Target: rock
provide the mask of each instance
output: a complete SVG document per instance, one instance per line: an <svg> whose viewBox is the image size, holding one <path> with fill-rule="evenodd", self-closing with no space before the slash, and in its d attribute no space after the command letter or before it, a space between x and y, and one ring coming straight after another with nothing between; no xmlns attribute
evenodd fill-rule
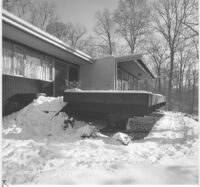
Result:
<svg viewBox="0 0 200 187"><path fill-rule="evenodd" d="M114 140L119 142L125 145L127 145L131 142L131 138L126 134L120 132L116 132L118 133L115 133L112 137Z"/></svg>
<svg viewBox="0 0 200 187"><path fill-rule="evenodd" d="M87 137L97 137L97 133L100 131L94 126L93 126L88 125L84 126L76 130L77 135L84 138Z"/></svg>
<svg viewBox="0 0 200 187"><path fill-rule="evenodd" d="M75 121L74 118L71 117L71 118L65 120L64 123L63 129L66 130L68 127L69 129L69 125L72 129L74 126Z"/></svg>

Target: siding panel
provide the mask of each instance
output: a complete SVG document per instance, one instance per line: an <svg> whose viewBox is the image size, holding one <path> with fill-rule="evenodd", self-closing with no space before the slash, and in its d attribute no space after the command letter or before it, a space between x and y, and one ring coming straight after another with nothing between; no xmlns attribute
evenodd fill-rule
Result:
<svg viewBox="0 0 200 187"><path fill-rule="evenodd" d="M3 83L2 87L3 91L3 102L4 102L9 98L19 93L46 93L46 94L51 96L53 93L53 83L51 82L42 81L38 80L30 79L21 77L17 77L8 75L3 75Z"/></svg>

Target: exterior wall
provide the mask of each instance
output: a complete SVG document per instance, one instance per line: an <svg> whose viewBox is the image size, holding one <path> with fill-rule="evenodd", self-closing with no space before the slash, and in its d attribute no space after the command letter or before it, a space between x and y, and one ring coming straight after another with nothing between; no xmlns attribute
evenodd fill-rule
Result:
<svg viewBox="0 0 200 187"><path fill-rule="evenodd" d="M116 71L116 67L115 58L112 56L108 56L110 57L100 58L102 59L97 59L94 64L82 65L80 67L80 73L81 89L86 90L114 90L115 88Z"/></svg>
<svg viewBox="0 0 200 187"><path fill-rule="evenodd" d="M79 66L71 64L65 61L60 60L52 56L47 55L44 53L37 50L13 41L3 38L3 49L8 42L13 47L8 49L13 52L8 54L4 51L2 55L3 55L2 61L3 67L3 84L2 88L3 94L3 104L8 99L16 94L22 94L27 93L31 94L38 93L45 93L49 96L62 96L64 91L68 87L70 88L74 85L67 85L65 79L66 80L69 80L69 67L75 67L79 69ZM52 74L52 80L41 79L43 78L43 76L36 78L27 77L28 72L31 73L36 72L37 75L39 70L43 71L43 70L34 68L30 70L26 71L28 66L26 65L29 63L28 58L27 51L36 52L41 55L41 58L37 57L37 61L30 62L33 64L34 63L38 64L38 59L41 59L40 63L44 64L42 56L46 59L52 59L52 70L51 68ZM23 70L23 74L18 75L15 71L18 64L17 57L19 60L19 55L17 56L15 52L16 48L15 46L21 47L19 48L23 50L23 53L20 53L20 63L21 67L17 70ZM11 69L11 71L8 70ZM47 68L46 71L47 73Z"/></svg>
<svg viewBox="0 0 200 187"><path fill-rule="evenodd" d="M7 75L3 75L2 87L3 101L4 102L9 98L10 98L16 94L21 93L45 93L48 95L52 95L53 93L53 83L51 82L44 81L31 79L20 77L13 76Z"/></svg>

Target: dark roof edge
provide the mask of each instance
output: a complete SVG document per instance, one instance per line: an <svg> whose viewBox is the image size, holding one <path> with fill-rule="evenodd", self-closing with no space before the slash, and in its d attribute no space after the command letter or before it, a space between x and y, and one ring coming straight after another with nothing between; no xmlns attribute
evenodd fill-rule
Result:
<svg viewBox="0 0 200 187"><path fill-rule="evenodd" d="M149 67L148 68L143 59L141 59L137 61L140 61L140 63L144 69L148 72L153 79L155 78L155 74L154 76L153 71L152 73Z"/></svg>
<svg viewBox="0 0 200 187"><path fill-rule="evenodd" d="M153 78L155 78L155 76L151 71L150 69L145 62L144 58L143 60L143 55L141 54L132 55L134 54L130 55L124 56L115 57L118 62L123 62L133 60L135 60L141 64L141 65L148 74Z"/></svg>

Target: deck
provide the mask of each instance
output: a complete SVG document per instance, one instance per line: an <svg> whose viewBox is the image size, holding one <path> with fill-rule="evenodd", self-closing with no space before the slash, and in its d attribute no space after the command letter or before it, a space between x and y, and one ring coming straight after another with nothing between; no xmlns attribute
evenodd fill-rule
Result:
<svg viewBox="0 0 200 187"><path fill-rule="evenodd" d="M109 91L99 90L101 91L85 90L75 91L64 91L64 101L68 103L64 109L67 113L77 119L90 121L93 120L103 119L115 122L123 121L135 116L141 116L148 115L157 109L165 105L166 104L166 100L165 96L144 91Z"/></svg>

